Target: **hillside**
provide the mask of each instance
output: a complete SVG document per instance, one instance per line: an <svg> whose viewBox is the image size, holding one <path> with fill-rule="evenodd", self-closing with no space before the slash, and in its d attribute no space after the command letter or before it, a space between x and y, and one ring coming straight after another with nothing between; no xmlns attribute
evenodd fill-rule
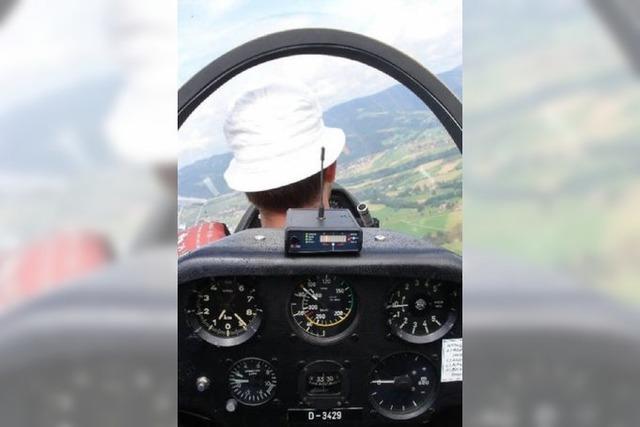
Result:
<svg viewBox="0 0 640 427"><path fill-rule="evenodd" d="M342 128L347 136L347 147L341 158L342 164L347 164L366 156L383 151L390 142L394 135L401 135L405 138L416 136L416 130L439 127L439 123L431 111L426 108L420 99L402 85L394 86L372 95L351 100L333 107L324 113L324 119L327 126ZM178 175L179 193L180 197L190 197L207 198L231 192L222 176L231 158L231 153L224 153L200 160L179 169ZM461 86L462 72L460 66L437 76L459 97L461 94Z"/></svg>
<svg viewBox="0 0 640 427"><path fill-rule="evenodd" d="M462 247L462 158L449 136L434 116L415 95L402 86L396 85L370 96L354 99L329 109L324 114L326 125L343 128L347 136L347 146L339 161L337 181L351 191L360 201L368 203L371 213L380 220L382 226L428 240L459 253ZM184 206L179 213L180 227L187 227L203 220L224 221L232 230L248 205L244 194L233 192L228 189L222 175L231 157L229 153L196 162L179 170L179 196L207 199L207 202ZM458 68L439 76L460 96L462 71Z"/></svg>

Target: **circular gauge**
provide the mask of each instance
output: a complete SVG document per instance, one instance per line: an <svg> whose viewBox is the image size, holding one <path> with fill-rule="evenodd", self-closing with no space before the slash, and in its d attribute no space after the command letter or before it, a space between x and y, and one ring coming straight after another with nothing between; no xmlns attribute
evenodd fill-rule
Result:
<svg viewBox="0 0 640 427"><path fill-rule="evenodd" d="M217 346L226 347L238 345L248 340L257 332L262 320L262 310L257 299L254 286L241 282L234 278L214 279L204 287L195 290L188 312L190 324L198 335L208 342Z"/></svg>
<svg viewBox="0 0 640 427"><path fill-rule="evenodd" d="M398 353L387 357L379 362L372 372L369 379L369 396L372 406L381 414L391 419L404 420L416 417L425 412L432 404L437 394L438 374L436 369L426 357L416 353Z"/></svg>
<svg viewBox="0 0 640 427"><path fill-rule="evenodd" d="M297 333L304 338L318 344L325 344L332 343L348 335L355 326L356 306L356 298L352 288L347 282L335 276L329 275L321 275L309 277L300 281L296 286L290 302L290 316L293 321Z"/></svg>
<svg viewBox="0 0 640 427"><path fill-rule="evenodd" d="M441 338L449 332L455 323L456 317L455 301L456 291L452 291L441 282L415 279L404 283L396 287L391 294L386 306L388 317L388 323L394 333L403 340L413 343L420 344L432 342Z"/></svg>
<svg viewBox="0 0 640 427"><path fill-rule="evenodd" d="M275 370L269 362L258 358L246 358L238 361L231 366L229 373L229 386L232 397L242 404L250 406L258 406L266 403L274 397L277 384L277 378Z"/></svg>

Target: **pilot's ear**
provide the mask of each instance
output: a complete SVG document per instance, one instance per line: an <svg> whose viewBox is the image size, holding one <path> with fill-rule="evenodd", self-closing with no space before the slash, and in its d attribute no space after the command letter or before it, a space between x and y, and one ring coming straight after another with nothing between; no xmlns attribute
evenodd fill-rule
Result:
<svg viewBox="0 0 640 427"><path fill-rule="evenodd" d="M337 166L336 168L337 162L334 162L334 163L327 167L324 174L325 182L327 182L331 183L335 182L336 174Z"/></svg>

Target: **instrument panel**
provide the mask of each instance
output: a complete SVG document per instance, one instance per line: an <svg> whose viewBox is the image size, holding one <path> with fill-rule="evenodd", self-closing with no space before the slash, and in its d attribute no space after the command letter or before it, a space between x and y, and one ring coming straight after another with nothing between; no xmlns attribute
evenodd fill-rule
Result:
<svg viewBox="0 0 640 427"><path fill-rule="evenodd" d="M461 284L434 277L391 277L324 274L273 277L237 276L198 279L180 286L179 295L179 405L183 416L196 416L215 425L256 425L268 419L280 425L303 425L321 423L375 425L407 421L426 422L442 411L460 410L461 381L441 382L442 340L454 340L462 337Z"/></svg>

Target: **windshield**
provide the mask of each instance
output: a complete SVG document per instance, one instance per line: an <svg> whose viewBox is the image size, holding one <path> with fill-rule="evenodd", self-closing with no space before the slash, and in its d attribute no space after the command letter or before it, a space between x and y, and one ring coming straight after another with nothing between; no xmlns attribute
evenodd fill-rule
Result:
<svg viewBox="0 0 640 427"><path fill-rule="evenodd" d="M231 158L222 130L228 107L245 90L275 81L303 83L315 93L324 111L324 119L327 126L341 128L346 134L346 147L338 159L337 182L360 201L368 204L371 214L379 220L382 228L399 231L461 253L462 203L462 156L444 128L424 103L405 87L383 73L355 61L320 55L300 55L271 61L252 68L235 77L215 92L191 115L179 131L180 147L178 182L179 207L178 224L181 231L202 222L224 222L232 232L249 205L244 194L231 191L224 180L223 174ZM462 72L460 66L436 74L457 96L461 98Z"/></svg>

